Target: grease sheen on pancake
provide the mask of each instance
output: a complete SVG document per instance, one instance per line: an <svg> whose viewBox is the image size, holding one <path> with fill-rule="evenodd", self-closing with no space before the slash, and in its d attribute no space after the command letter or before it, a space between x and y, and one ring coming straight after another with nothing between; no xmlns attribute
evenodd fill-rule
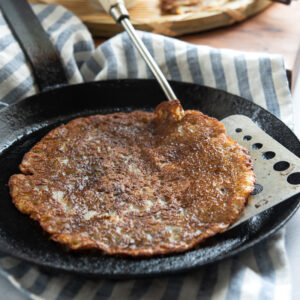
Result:
<svg viewBox="0 0 300 300"><path fill-rule="evenodd" d="M132 256L162 254L184 251L193 247L206 238L227 229L240 215L253 188L255 179L252 163L247 150L225 135L225 128L220 122L197 111L183 111L178 101L160 103L154 113L138 111L130 113L119 113L78 118L51 131L25 155L20 166L21 174L12 175L9 182L10 192L16 207L21 211L40 223L43 229L49 233L52 239L68 246L73 249L100 249L109 254L123 254Z"/></svg>

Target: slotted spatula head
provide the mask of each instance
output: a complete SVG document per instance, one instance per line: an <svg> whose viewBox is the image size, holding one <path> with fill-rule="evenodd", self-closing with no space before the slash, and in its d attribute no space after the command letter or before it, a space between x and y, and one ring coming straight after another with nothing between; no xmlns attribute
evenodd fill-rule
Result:
<svg viewBox="0 0 300 300"><path fill-rule="evenodd" d="M300 159L295 155L284 147L261 129L248 117L241 115L232 115L220 121L225 125L228 135L249 150L251 156L254 162L254 172L256 176L256 182L255 189L249 199L246 207L242 216L232 227L234 227L243 222L269 208L299 193L300 193Z"/></svg>

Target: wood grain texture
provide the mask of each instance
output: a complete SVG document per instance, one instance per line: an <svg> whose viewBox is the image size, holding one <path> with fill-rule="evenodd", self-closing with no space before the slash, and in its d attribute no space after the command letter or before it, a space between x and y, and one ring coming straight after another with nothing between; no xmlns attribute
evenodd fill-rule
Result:
<svg viewBox="0 0 300 300"><path fill-rule="evenodd" d="M240 0L230 1L217 10L205 12L196 12L179 15L161 15L159 4L159 0L139 0L136 6L130 9L131 20L136 29L143 30L173 36L180 36L185 34L198 32L229 25L240 22L257 13L263 10L270 5L270 0ZM112 36L122 31L122 28L113 21L111 17L104 13L96 11L89 5L87 0L30 0L33 2L39 2L51 4L61 4L76 14L88 27L94 36L98 36L107 37Z"/></svg>

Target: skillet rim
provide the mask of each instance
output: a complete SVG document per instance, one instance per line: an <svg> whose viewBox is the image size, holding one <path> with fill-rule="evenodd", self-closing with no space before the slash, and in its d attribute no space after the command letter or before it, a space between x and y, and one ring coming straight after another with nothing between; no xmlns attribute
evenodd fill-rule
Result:
<svg viewBox="0 0 300 300"><path fill-rule="evenodd" d="M274 227L270 230L251 241L246 241L246 244L239 246L235 249L220 255L216 258L211 258L191 266L181 267L170 270L169 269L162 271L146 273L131 273L133 274L123 273L118 275L112 274L101 274L93 272L89 273L85 271L75 270L71 268L53 266L53 264L34 260L35 259L19 253L11 253L9 247L3 246L2 241L0 243L0 250L10 255L27 261L36 265L61 271L74 273L79 275L83 275L91 277L120 278L137 278L158 276L175 274L193 270L203 266L217 262L226 258L231 257L250 248L264 240L275 233L287 223L300 207L300 195L298 194L293 197L297 202L291 210L289 211L287 216ZM264 114L271 115L271 117L277 119L278 122L287 129L292 136L295 137L300 146L300 143L297 137L287 125L286 125L278 118L265 109L250 101L239 96L221 90L192 83L187 83L174 81L170 81L171 85L196 86L209 90L214 93L216 91L225 95L227 97L234 97L251 105L261 110ZM122 87L138 83L156 83L156 80L142 79L120 79L116 80L107 80L63 86L54 90L59 90L59 92L72 88L75 86L89 86L90 84L105 85L115 84L122 85ZM21 103L27 103L31 101L36 101L40 95L51 93L53 90L49 90L26 98L0 111L0 119L1 121L2 114L21 105ZM5 149L0 150L0 157ZM9 145L9 147L13 145L13 143Z"/></svg>

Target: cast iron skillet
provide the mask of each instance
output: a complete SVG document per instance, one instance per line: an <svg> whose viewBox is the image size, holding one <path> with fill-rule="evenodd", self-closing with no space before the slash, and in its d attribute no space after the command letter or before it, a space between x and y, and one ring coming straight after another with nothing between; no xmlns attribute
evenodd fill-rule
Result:
<svg viewBox="0 0 300 300"><path fill-rule="evenodd" d="M121 111L127 112L138 109L149 111L153 110L156 105L165 99L157 83L152 80L113 80L109 81L94 82L56 88L25 99L0 111L0 250L6 253L44 267L73 272L83 275L116 278L126 278L162 275L187 271L222 259L236 254L254 245L271 235L284 225L299 207L300 195L295 196L257 216L233 229L209 239L192 250L178 254L148 258L129 258L104 255L98 252L88 251L77 252L67 251L58 244L50 240L37 223L19 212L12 203L7 185L10 176L18 172L18 165L21 161L24 154L50 130L76 117L100 113L103 114ZM216 118L221 119L232 114L243 114L251 118L265 131L295 154L300 156L300 144L297 138L281 121L265 110L251 102L234 95L218 90L188 83L170 82L185 109L196 109ZM42 80L45 87L48 85ZM17 0L19 4L24 1Z"/></svg>

